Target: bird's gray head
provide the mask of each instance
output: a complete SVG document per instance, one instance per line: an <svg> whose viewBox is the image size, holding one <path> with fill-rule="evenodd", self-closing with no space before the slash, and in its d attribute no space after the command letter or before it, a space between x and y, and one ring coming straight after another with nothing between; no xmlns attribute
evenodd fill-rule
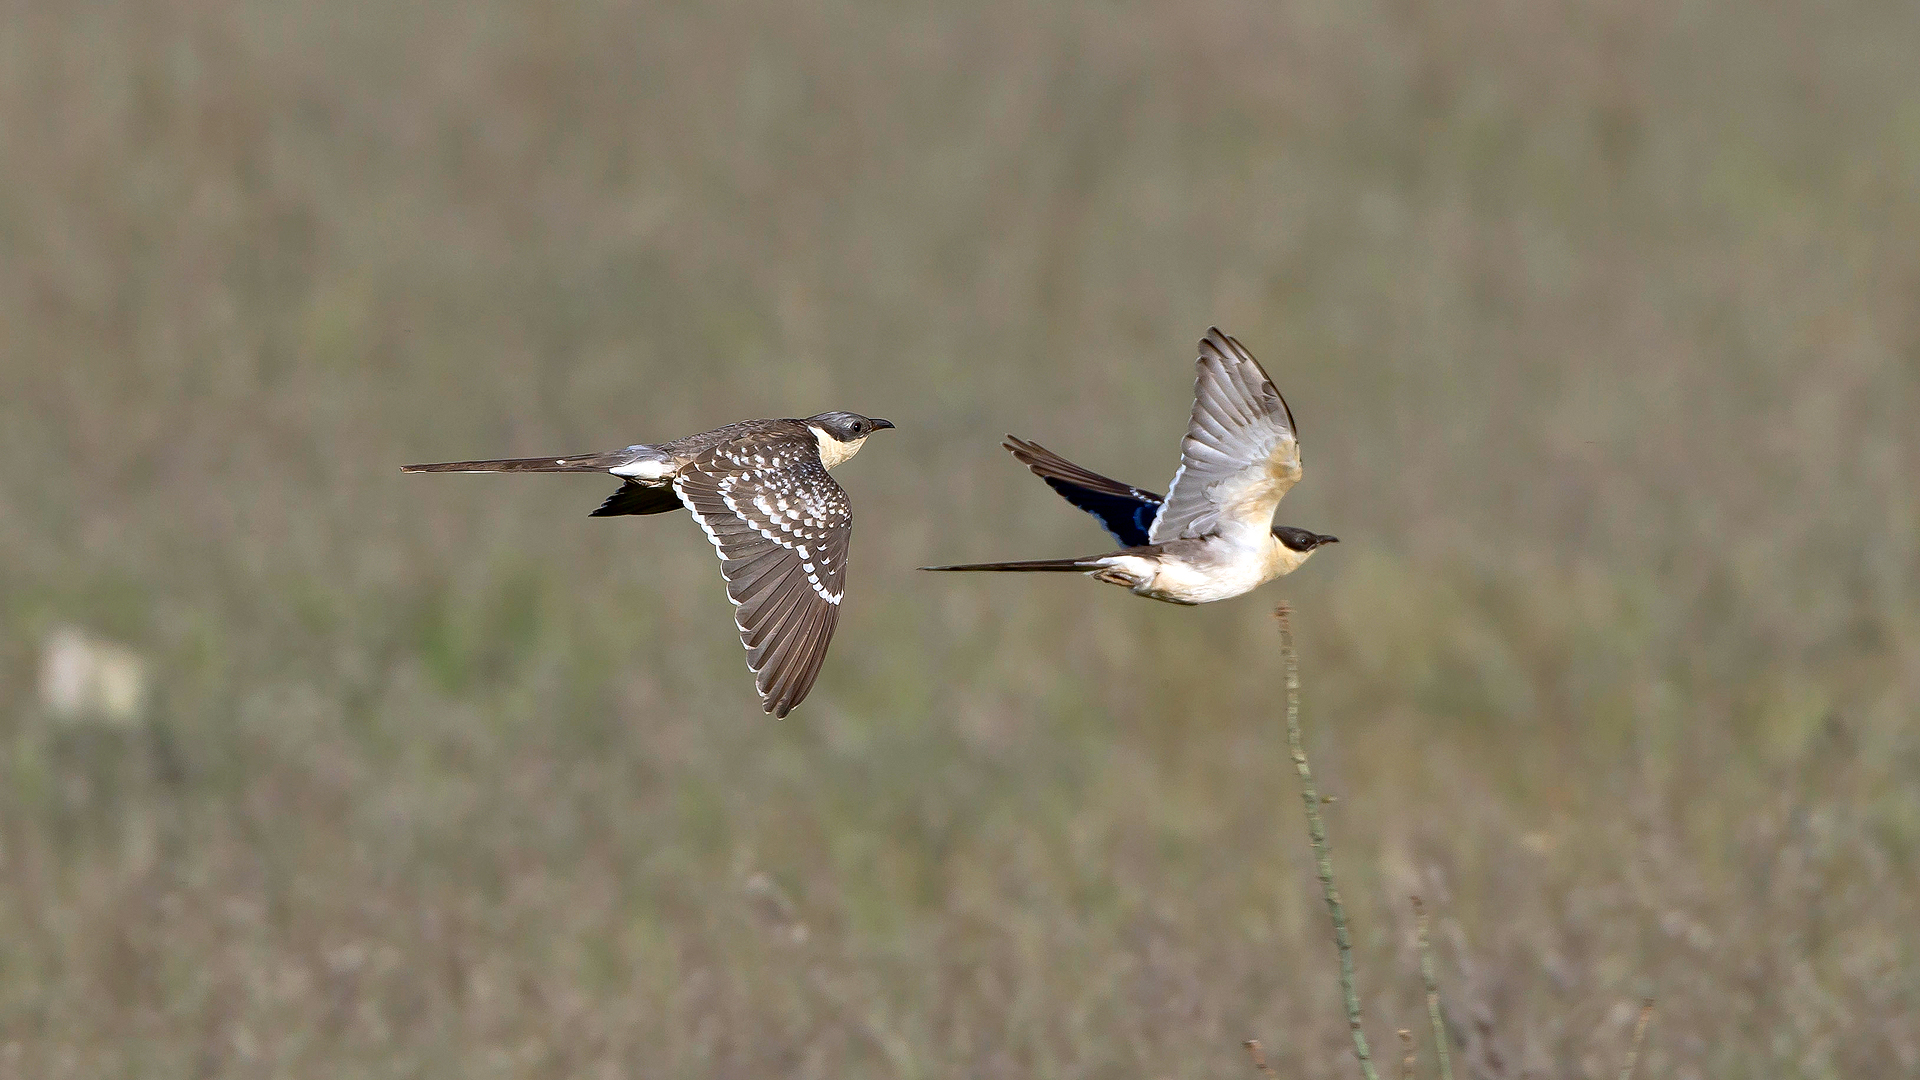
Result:
<svg viewBox="0 0 1920 1080"><path fill-rule="evenodd" d="M829 411L807 418L804 423L821 430L838 441L848 443L858 442L877 430L894 428L895 424L883 419L869 418L858 414L842 411Z"/></svg>
<svg viewBox="0 0 1920 1080"><path fill-rule="evenodd" d="M1272 526L1272 533L1286 547L1301 554L1309 553L1323 545L1338 542L1338 538L1330 535L1323 535L1307 530L1289 526Z"/></svg>
<svg viewBox="0 0 1920 1080"><path fill-rule="evenodd" d="M844 411L834 411L815 415L803 421L814 433L819 444L821 460L826 468L831 469L849 459L857 453L867 436L880 429L893 428L893 424L888 420L871 418Z"/></svg>

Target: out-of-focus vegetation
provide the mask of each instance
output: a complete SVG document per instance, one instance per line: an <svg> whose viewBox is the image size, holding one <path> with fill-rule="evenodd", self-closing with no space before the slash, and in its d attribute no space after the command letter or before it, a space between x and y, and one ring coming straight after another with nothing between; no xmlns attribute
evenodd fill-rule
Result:
<svg viewBox="0 0 1920 1080"><path fill-rule="evenodd" d="M1406 894L1426 895L1467 1076L1612 1076L1643 993L1660 999L1640 1075L1687 1079L1912 1075L1920 1042L1920 10L1907 2L986 4L22 2L0 21L0 1074L28 1077L1236 1077L1246 1036L1297 1076L1350 1075L1328 941L1281 738L1273 601L1296 606L1308 714L1377 1047L1424 1020ZM685 518L588 520L608 482L572 477L401 477L403 461L583 450L834 407L899 423L839 473L859 511L845 619L814 696L784 723L760 715L706 542ZM1344 540L1255 598L1180 610L1078 580L934 578L920 562L1087 553L1105 538L997 448L1011 430L1134 483L1165 485L1188 403L1193 341L1217 321L1262 357L1300 416L1308 472L1281 517ZM57 722L33 690L42 642L68 625L135 647L153 676L143 727Z"/></svg>

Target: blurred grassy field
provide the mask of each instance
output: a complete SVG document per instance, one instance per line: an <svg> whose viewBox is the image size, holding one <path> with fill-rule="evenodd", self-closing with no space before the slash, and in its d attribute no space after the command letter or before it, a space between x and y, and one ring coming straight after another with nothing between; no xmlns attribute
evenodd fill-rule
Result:
<svg viewBox="0 0 1920 1080"><path fill-rule="evenodd" d="M1429 899L1463 1076L1614 1076L1642 994L1660 999L1640 1075L1689 1079L1914 1075L1920 1045L1920 9L1900 2L1083 4L294 3L248 0L82 5L25 0L0 20L0 1075L27 1077L1243 1077L1250 1036L1291 1076L1351 1076L1329 945L1282 742L1273 602L1296 606L1311 745L1324 788L1376 1047L1424 1023L1406 894ZM859 511L846 613L820 685L786 722L759 714L707 543L687 519L587 520L610 484L588 478L400 477L403 461L594 449L835 407L899 423L838 474ZM1151 604L1078 580L935 579L917 563L1093 552L1105 539L997 448L1014 431L1139 485L1165 485L1188 401L1193 341L1216 321L1259 354L1300 416L1308 473L1281 516L1344 541L1257 596L1196 610ZM63 624L127 643L154 665L154 709L137 731L57 723L34 690L41 642Z"/></svg>

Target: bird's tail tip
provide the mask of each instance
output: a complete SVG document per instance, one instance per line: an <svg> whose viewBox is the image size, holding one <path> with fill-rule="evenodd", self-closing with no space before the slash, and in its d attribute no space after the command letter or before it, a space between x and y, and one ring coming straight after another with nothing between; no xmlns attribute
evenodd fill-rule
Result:
<svg viewBox="0 0 1920 1080"><path fill-rule="evenodd" d="M918 567L923 571L946 572L1078 572L1093 568L1096 564L1095 560L1084 558L1000 562L930 566Z"/></svg>
<svg viewBox="0 0 1920 1080"><path fill-rule="evenodd" d="M402 473L450 473L455 472L478 473L501 472L601 472L629 461L629 455L622 452L613 452L554 457L476 460L402 465Z"/></svg>

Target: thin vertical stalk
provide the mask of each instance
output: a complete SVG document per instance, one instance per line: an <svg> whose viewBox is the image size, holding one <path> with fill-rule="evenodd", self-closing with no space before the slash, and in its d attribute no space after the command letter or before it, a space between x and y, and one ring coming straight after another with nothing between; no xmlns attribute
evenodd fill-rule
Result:
<svg viewBox="0 0 1920 1080"><path fill-rule="evenodd" d="M1416 917L1417 941L1421 970L1425 987L1426 1003L1433 1035L1440 1076L1440 1080L1452 1080L1448 1039L1442 1017L1436 973L1429 936L1429 920L1421 899L1416 895L1411 899Z"/></svg>
<svg viewBox="0 0 1920 1080"><path fill-rule="evenodd" d="M1314 784L1304 747L1299 720L1299 690L1298 667L1290 623L1290 609L1282 604L1276 611L1285 666L1286 690L1286 723L1291 756L1300 779L1310 841L1316 857L1319 877L1333 926L1345 1009L1357 1058L1365 1080L1378 1080L1363 1027L1360 1000L1356 989L1350 939L1345 913L1335 882L1329 846L1319 808L1321 801Z"/></svg>

